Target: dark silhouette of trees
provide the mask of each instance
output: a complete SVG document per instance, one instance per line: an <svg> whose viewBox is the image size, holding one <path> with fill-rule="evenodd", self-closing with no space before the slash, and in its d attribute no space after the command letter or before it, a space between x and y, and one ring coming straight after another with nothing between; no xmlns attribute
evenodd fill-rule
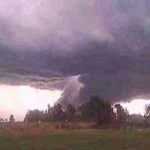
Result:
<svg viewBox="0 0 150 150"><path fill-rule="evenodd" d="M123 108L120 104L116 104L115 107L117 109L117 113L116 114L113 110L113 108L110 103L102 98L97 97L95 96L96 97L91 97L90 101L79 106L76 106L72 104L70 104L65 108L67 109L63 109L61 104L57 104L52 107L53 106L48 105L46 110L45 111L33 110L28 111L25 117L24 121L29 122L41 121L52 122L66 122L64 121L73 122L94 122L98 125L113 124L113 123L118 121L121 126L125 127L126 125L128 112L125 110Z"/></svg>
<svg viewBox="0 0 150 150"><path fill-rule="evenodd" d="M0 118L0 123L5 121L4 120L3 118Z"/></svg>
<svg viewBox="0 0 150 150"><path fill-rule="evenodd" d="M70 104L67 106L66 112L66 116L67 120L68 121L72 122L77 120L77 111L74 105Z"/></svg>
<svg viewBox="0 0 150 150"><path fill-rule="evenodd" d="M62 108L62 105L60 104L56 104L55 106L54 104L53 113L53 120L56 121L65 121L65 114Z"/></svg>
<svg viewBox="0 0 150 150"><path fill-rule="evenodd" d="M54 108L49 105L48 104L47 109L45 112L45 120L48 121L53 121L54 119L54 113L53 115L54 111Z"/></svg>
<svg viewBox="0 0 150 150"><path fill-rule="evenodd" d="M15 121L14 116L15 115L11 114L9 119L10 123L16 122Z"/></svg>
<svg viewBox="0 0 150 150"><path fill-rule="evenodd" d="M33 122L44 121L45 119L45 115L44 111L41 111L37 109L33 110L29 110L26 115L24 119L25 122Z"/></svg>
<svg viewBox="0 0 150 150"><path fill-rule="evenodd" d="M87 103L83 104L80 108L82 117L82 119L86 121L90 121L97 122L97 124L109 124L111 121L111 104L108 102L104 100L99 98L100 97L91 97L91 100Z"/></svg>
<svg viewBox="0 0 150 150"><path fill-rule="evenodd" d="M145 126L148 126L150 119L150 104L148 105L146 105L145 108L145 112L144 116L145 120Z"/></svg>
<svg viewBox="0 0 150 150"><path fill-rule="evenodd" d="M116 113L117 117L116 115L118 121L121 126L121 127L126 128L127 123L128 119L128 116L129 114L126 108L125 110L120 104L116 104L115 107L117 111L117 115Z"/></svg>

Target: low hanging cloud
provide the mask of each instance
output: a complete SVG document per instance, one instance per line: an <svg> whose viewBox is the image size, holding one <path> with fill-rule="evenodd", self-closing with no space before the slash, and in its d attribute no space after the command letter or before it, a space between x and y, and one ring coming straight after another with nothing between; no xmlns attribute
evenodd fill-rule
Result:
<svg viewBox="0 0 150 150"><path fill-rule="evenodd" d="M79 104L83 101L85 101L92 95L98 95L110 100L120 100L141 97L149 98L150 80L150 69L149 65L150 61L150 43L150 9L148 0L117 0L111 1L99 0L93 0L89 1L85 0L60 0L59 2L55 0L20 0L16 1L8 0L4 1L0 0L1 4L0 9L0 84L18 84L29 85L40 88L53 89L65 89L61 99L62 103L68 102L68 93L72 87L76 94L71 95L71 101ZM79 84L83 86L75 86ZM76 85L74 86L69 86L73 84Z"/></svg>

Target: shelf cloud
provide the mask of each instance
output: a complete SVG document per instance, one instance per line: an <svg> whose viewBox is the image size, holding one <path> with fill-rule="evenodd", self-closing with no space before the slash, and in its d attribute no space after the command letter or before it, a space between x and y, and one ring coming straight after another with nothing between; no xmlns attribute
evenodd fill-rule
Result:
<svg viewBox="0 0 150 150"><path fill-rule="evenodd" d="M29 85L40 88L51 89L60 89L64 91L61 101L66 100L65 94L70 84L74 84L78 87L70 86L77 90L76 96L73 94L72 102L76 99L76 103L80 104L92 95L98 95L110 100L120 100L129 99L135 97L149 97L150 87L150 51L149 53L150 45L149 43L150 39L150 2L147 0L116 0L112 1L98 0L81 0L62 0L58 1L54 0L0 0L0 84L21 85ZM79 89L79 81L81 86Z"/></svg>

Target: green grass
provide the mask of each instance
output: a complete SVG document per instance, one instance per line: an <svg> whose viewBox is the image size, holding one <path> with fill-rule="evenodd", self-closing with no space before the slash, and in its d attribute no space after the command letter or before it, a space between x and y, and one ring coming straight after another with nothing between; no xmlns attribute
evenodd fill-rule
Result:
<svg viewBox="0 0 150 150"><path fill-rule="evenodd" d="M65 131L52 133L48 133L44 135L38 135L34 136L32 135L24 136L26 135L18 136L0 136L0 150L150 150L150 131L146 130L140 131L135 130L130 131L114 130L108 129L110 130L93 130L71 131Z"/></svg>

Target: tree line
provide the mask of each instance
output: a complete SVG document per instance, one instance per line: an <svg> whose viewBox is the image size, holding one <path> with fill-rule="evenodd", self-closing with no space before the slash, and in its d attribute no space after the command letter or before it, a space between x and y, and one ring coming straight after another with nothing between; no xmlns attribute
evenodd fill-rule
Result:
<svg viewBox="0 0 150 150"><path fill-rule="evenodd" d="M65 108L67 109L63 109L61 104L57 104L52 107L53 106L48 105L46 110L41 111L37 109L35 110L29 110L25 116L24 121L27 122L35 122L39 121L48 122L94 122L99 125L102 125L119 124L123 126L125 126L127 122L128 116L128 112L119 104L114 105L116 106L112 106L111 103L101 98L94 96L96 97L91 97L90 101L79 106L76 106L72 104L70 104ZM116 112L114 111L115 109L116 111Z"/></svg>

